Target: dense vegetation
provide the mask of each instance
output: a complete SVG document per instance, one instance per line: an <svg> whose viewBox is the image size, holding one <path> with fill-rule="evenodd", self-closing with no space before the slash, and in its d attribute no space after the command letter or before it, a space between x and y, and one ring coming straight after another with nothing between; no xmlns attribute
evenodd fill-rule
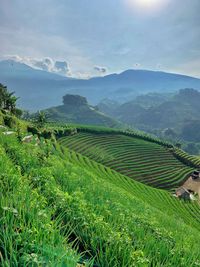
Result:
<svg viewBox="0 0 200 267"><path fill-rule="evenodd" d="M19 116L22 114L21 110L19 110L16 106L16 102L18 98L14 95L14 92L9 92L7 88L7 87L0 83L0 110L5 111L10 111L11 113L16 115Z"/></svg>
<svg viewBox="0 0 200 267"><path fill-rule="evenodd" d="M198 266L200 254L199 249L199 241L200 219L199 208L197 204L180 202L164 191L155 189L130 180L125 177L74 152L66 151L59 147L58 144L42 140L38 146L34 144L21 144L14 135L7 136L0 133L1 160L1 219L0 240L1 262L2 266L15 266L19 265L38 266L44 265L53 266L76 266L77 262L86 258L94 259L96 266ZM81 256L75 252L76 247L79 252L87 252Z"/></svg>

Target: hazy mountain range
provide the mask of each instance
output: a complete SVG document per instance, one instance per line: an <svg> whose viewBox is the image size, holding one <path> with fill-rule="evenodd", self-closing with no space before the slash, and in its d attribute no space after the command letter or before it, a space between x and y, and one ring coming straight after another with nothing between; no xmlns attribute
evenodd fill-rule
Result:
<svg viewBox="0 0 200 267"><path fill-rule="evenodd" d="M199 118L200 110L200 92L196 90L187 88L189 89L180 89L179 92L172 94L158 94L152 93L137 97L133 100L122 104L116 103L110 100L103 100L98 106L99 110L120 121L135 128L158 134L164 133L164 137L179 138L186 141L195 142L200 142L200 116Z"/></svg>
<svg viewBox="0 0 200 267"><path fill-rule="evenodd" d="M76 94L87 97L88 101L93 105L99 103L103 98L108 98L122 103L132 99L141 94L151 92L156 92L163 93L176 91L182 88L193 88L199 90L200 88L200 79L182 75L162 72L143 70L127 70L119 74L112 74L101 77L97 77L86 80L82 79L77 79L65 77L56 74L34 69L22 63L16 62L12 60L0 61L0 82L8 86L10 90L15 91L20 98L19 102L22 108L33 110L42 109L58 105L62 103L62 96L66 94Z"/></svg>

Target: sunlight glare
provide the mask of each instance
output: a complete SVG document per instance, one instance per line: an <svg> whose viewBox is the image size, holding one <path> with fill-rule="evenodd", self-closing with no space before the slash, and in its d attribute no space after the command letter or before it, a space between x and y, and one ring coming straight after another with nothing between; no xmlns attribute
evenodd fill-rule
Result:
<svg viewBox="0 0 200 267"><path fill-rule="evenodd" d="M128 4L129 7L135 9L133 10L138 11L149 12L158 11L162 8L164 7L168 0L126 0Z"/></svg>

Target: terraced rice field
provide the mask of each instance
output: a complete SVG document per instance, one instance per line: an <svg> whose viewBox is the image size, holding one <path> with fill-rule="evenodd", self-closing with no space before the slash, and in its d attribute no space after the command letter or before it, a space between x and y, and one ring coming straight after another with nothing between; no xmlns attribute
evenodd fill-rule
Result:
<svg viewBox="0 0 200 267"><path fill-rule="evenodd" d="M98 177L100 177L106 181L110 181L113 185L117 186L121 189L123 189L128 193L139 199L144 202L161 211L165 211L166 214L174 216L175 214L178 218L182 218L185 223L200 230L200 213L199 204L196 202L190 202L180 201L164 190L161 190L147 186L139 182L135 181L130 181L130 179L111 169L88 158L83 156L80 154L73 151L65 152L64 158L69 160L73 163L78 165L82 168L91 172L91 171Z"/></svg>
<svg viewBox="0 0 200 267"><path fill-rule="evenodd" d="M160 145L140 139L118 134L100 134L81 132L75 135L64 137L58 140L61 145L88 157L120 173L133 179L157 188L172 190L183 183L187 178L193 169L184 164L174 157L172 153L166 148Z"/></svg>

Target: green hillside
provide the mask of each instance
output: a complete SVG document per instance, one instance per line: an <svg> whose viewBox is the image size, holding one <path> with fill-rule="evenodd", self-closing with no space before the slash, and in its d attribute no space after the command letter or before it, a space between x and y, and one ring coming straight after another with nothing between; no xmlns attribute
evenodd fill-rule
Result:
<svg viewBox="0 0 200 267"><path fill-rule="evenodd" d="M198 204L185 203L174 198L167 192L149 187L137 182L132 181L110 169L96 163L73 152L60 150L59 146L50 142L41 143L38 147L33 144L20 144L15 136L5 136L0 134L1 152L1 224L8 224L9 228L1 227L1 258L2 266L17 266L17 263L33 266L40 266L42 262L51 266L75 266L82 258L74 249L74 240L79 253L87 252L83 258L89 258L95 261L96 266L198 266L200 257L199 246L200 215Z"/></svg>
<svg viewBox="0 0 200 267"><path fill-rule="evenodd" d="M171 189L184 178L193 168L199 164L199 160L192 157L175 148L170 144L138 132L122 132L112 129L79 126L69 127L47 124L37 130L37 126L17 119L12 115L1 113L0 146L0 244L0 266L36 266L81 267L85 266L104 267L125 267L134 266L138 267L183 266L200 266L200 211L198 202L182 201L174 198L170 192L143 184L148 183L156 187ZM23 142L23 137L31 136L26 129L37 134L28 142ZM182 169L182 175L176 176L168 176L170 168L177 173ZM4 125L9 115L12 128ZM154 172L155 182L152 176L148 182L148 176ZM88 156L88 158L75 151L79 151ZM132 174L129 178L129 166ZM57 143L55 139L62 136Z"/></svg>
<svg viewBox="0 0 200 267"><path fill-rule="evenodd" d="M110 127L116 127L119 123L113 119L103 113L96 110L93 106L89 105L85 97L84 97L77 95L70 95L68 94L63 97L63 105L58 106L46 109L45 112L47 115L49 121L59 122L66 123L75 123L93 125L98 125Z"/></svg>
<svg viewBox="0 0 200 267"><path fill-rule="evenodd" d="M145 183L154 187L168 189L173 189L181 184L188 176L192 171L191 167L178 160L172 152L170 148L164 147L159 144L140 139L136 137L132 137L121 134L114 134L83 132L79 132L78 134L71 136L64 137L59 140L60 144L78 152L123 174L135 180Z"/></svg>

